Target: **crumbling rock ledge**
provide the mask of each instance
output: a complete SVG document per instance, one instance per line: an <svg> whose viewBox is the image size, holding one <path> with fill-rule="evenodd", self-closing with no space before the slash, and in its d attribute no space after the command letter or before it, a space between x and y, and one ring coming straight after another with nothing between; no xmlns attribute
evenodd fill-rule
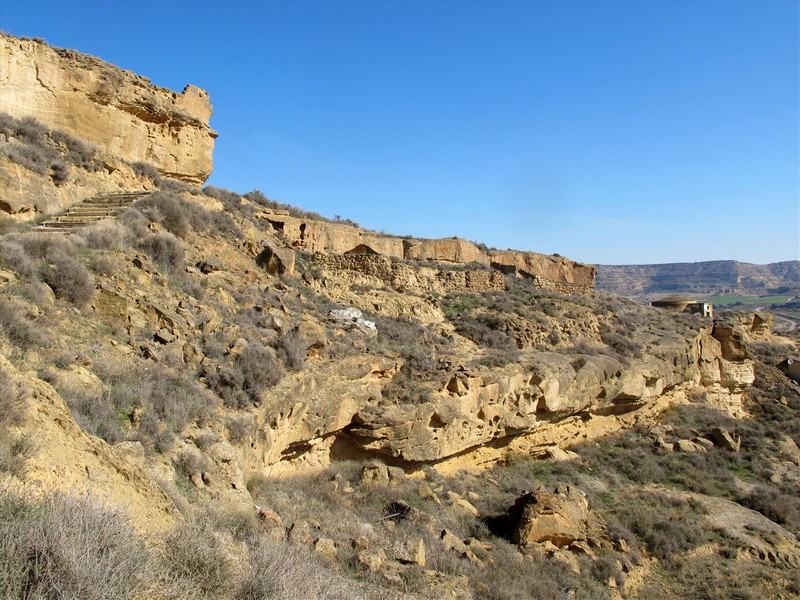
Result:
<svg viewBox="0 0 800 600"><path fill-rule="evenodd" d="M454 367L443 386L432 385L417 403L397 404L383 397L381 391L399 371L401 362L352 357L352 368L317 372L309 379L281 386L276 397L294 401L290 409L269 420L265 418L275 410L265 410L259 435L265 442L258 457L259 469L277 463L288 456L289 447L309 449L324 439L328 440L315 459L325 461L324 454L338 438L345 439L364 455L381 455L385 459L410 466L436 463L474 449L531 434L543 427L558 429L561 422L569 423L573 417L584 418L625 416L656 403L670 391L680 389L706 394L710 400L733 413L741 409L741 394L753 380L753 363L748 359L732 361L723 358L721 343L704 329L693 340L678 336L662 341L656 354L629 362L607 355L565 355L549 352L523 352L520 361L492 371L479 367ZM345 378L343 372L354 374Z"/></svg>
<svg viewBox="0 0 800 600"><path fill-rule="evenodd" d="M441 291L456 290L483 291L503 289L501 274L518 276L532 280L539 288L562 293L587 293L593 289L597 270L594 266L582 264L560 256L539 254L532 252L487 250L467 240L452 238L428 240L398 237L371 232L354 225L311 219L289 215L282 211L263 210L255 215L266 222L267 230L280 238L289 247L301 252L312 253L319 264L334 273L348 271L361 273L377 278L389 286L414 291ZM426 273L417 267L427 262L440 264L443 268L468 266L470 271L462 275L441 273ZM404 268L397 261L416 261L415 269ZM481 275L481 271L495 272L497 276Z"/></svg>

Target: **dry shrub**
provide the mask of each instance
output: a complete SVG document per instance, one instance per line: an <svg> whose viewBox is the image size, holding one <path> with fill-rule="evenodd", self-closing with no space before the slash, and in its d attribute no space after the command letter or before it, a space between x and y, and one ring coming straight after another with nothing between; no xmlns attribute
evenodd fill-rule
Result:
<svg viewBox="0 0 800 600"><path fill-rule="evenodd" d="M26 234L14 237L11 241L17 243L23 247L28 256L36 261L38 274L41 278L53 291L57 297L64 299L77 306L87 305L95 294L95 283L91 274L80 259L78 244L81 240L77 238L67 238L51 235Z"/></svg>
<svg viewBox="0 0 800 600"><path fill-rule="evenodd" d="M33 450L33 442L29 436L18 434L9 428L24 424L27 407L27 391L17 383L8 371L0 363L0 471L20 475L24 472L26 459Z"/></svg>
<svg viewBox="0 0 800 600"><path fill-rule="evenodd" d="M290 370L295 371L301 370L305 362L308 348L308 343L304 335L296 332L290 332L282 336L276 343L276 349L285 364Z"/></svg>
<svg viewBox="0 0 800 600"><path fill-rule="evenodd" d="M14 271L21 277L28 279L36 277L37 270L37 266L35 262L27 253L22 245L9 239L2 239L0 242L0 265L7 269Z"/></svg>
<svg viewBox="0 0 800 600"><path fill-rule="evenodd" d="M177 526L165 539L163 555L168 577L178 586L191 590L193 597L218 598L227 597L235 576L235 565L232 555L220 536L212 527L208 520L192 519Z"/></svg>
<svg viewBox="0 0 800 600"><path fill-rule="evenodd" d="M749 508L757 511L776 523L782 525L787 529L796 534L800 534L800 486L784 483L782 487L773 484L757 486L746 496L739 499L739 503Z"/></svg>
<svg viewBox="0 0 800 600"><path fill-rule="evenodd" d="M130 165L134 173L139 176L151 179L154 183L159 184L161 177L159 172L152 164L140 161L139 162L135 162Z"/></svg>
<svg viewBox="0 0 800 600"><path fill-rule="evenodd" d="M132 240L132 233L128 227L116 220L106 219L86 227L81 230L81 235L85 240L89 248L111 250L124 250L130 247Z"/></svg>
<svg viewBox="0 0 800 600"><path fill-rule="evenodd" d="M207 374L208 384L222 399L226 406L233 408L244 408L261 403L261 393L264 389L272 387L283 377L284 373L274 351L255 340L251 340L245 350L231 361L222 365L216 372Z"/></svg>
<svg viewBox="0 0 800 600"><path fill-rule="evenodd" d="M140 240L138 247L145 252L166 271L170 272L175 270L183 264L185 254L181 242L172 234L168 232L160 232L158 233L150 233Z"/></svg>
<svg viewBox="0 0 800 600"><path fill-rule="evenodd" d="M148 578L152 576L151 554L120 512L109 511L86 498L71 498L55 495L36 501L26 500L0 491L0 598L78 598L85 600L144 598L149 590Z"/></svg>
<svg viewBox="0 0 800 600"><path fill-rule="evenodd" d="M49 339L45 332L29 319L26 304L15 298L0 298L0 333L13 343L25 348L44 346L49 343Z"/></svg>
<svg viewBox="0 0 800 600"><path fill-rule="evenodd" d="M253 434L255 430L255 422L253 417L248 414L243 414L230 417L226 420L226 425L230 442L235 444L243 442Z"/></svg>
<svg viewBox="0 0 800 600"><path fill-rule="evenodd" d="M179 238L184 239L193 231L222 235L231 238L237 237L240 232L230 216L225 211L210 211L192 202L188 202L170 190L160 190L150 194L136 203L135 209L143 214L149 221L158 223L168 231Z"/></svg>
<svg viewBox="0 0 800 600"><path fill-rule="evenodd" d="M210 458L196 449L187 446L175 460L176 467L189 478L195 475L205 472L210 471L213 466L213 464Z"/></svg>
<svg viewBox="0 0 800 600"><path fill-rule="evenodd" d="M392 597L387 591L375 589L368 592L361 586L344 578L322 564L307 550L281 542L262 537L251 546L247 570L234 597L237 600L257 600L267 598L278 600L310 599L343 600L366 598L373 600Z"/></svg>
<svg viewBox="0 0 800 600"><path fill-rule="evenodd" d="M107 277L111 276L118 271L120 264L115 258L107 254L99 254L91 258L90 268L98 275L102 275Z"/></svg>
<svg viewBox="0 0 800 600"><path fill-rule="evenodd" d="M69 179L70 165L89 171L96 171L102 169L102 162L96 157L96 148L81 141L60 130L50 130L44 125L31 117L17 119L5 113L0 113L0 132L7 140L0 151L10 160L34 172L44 175L50 175L56 185L61 185Z"/></svg>
<svg viewBox="0 0 800 600"><path fill-rule="evenodd" d="M25 409L26 405L25 399L26 395L25 391L0 362L0 425L5 427L10 426L19 425L24 422Z"/></svg>
<svg viewBox="0 0 800 600"><path fill-rule="evenodd" d="M97 359L94 364L95 372L106 386L106 391L98 396L79 388L69 387L60 382L56 383L56 387L69 406L76 421L85 430L112 443L128 439L138 439L145 447L164 452L170 448L177 433L182 432L189 423L194 422L202 426L208 421L215 407L214 396L181 373L161 365L146 365L129 358L116 361ZM131 429L119 416L131 415L134 409L139 409L140 421L138 430Z"/></svg>

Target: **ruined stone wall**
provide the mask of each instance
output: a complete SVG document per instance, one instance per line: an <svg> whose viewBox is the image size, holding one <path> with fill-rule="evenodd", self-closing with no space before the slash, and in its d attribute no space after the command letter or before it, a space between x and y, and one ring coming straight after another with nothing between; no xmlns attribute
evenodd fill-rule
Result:
<svg viewBox="0 0 800 600"><path fill-rule="evenodd" d="M60 129L103 150L132 162L144 161L152 164L164 174L195 184L202 184L211 173L214 141L218 134L208 126L212 111L207 91L190 85L180 93L153 85L148 79L78 52L53 48L42 42L0 34L0 110L18 118L33 117L52 129Z"/></svg>
<svg viewBox="0 0 800 600"><path fill-rule="evenodd" d="M585 294L593 289L597 270L594 266L582 264L560 256L517 251L486 251L472 242L456 238L429 240L396 237L370 232L353 225L329 222L293 216L277 211L264 210L255 216L265 221L268 229L283 239L286 244L299 250L315 253L332 253L342 255L365 245L370 251L387 258L426 261L456 265L483 265L505 274L530 278L542 289L568 294ZM365 269L376 269L379 262L370 263L363 261L350 268L338 258L332 258L331 268L348 269L366 273ZM496 289L500 277L496 276L494 280L486 282L487 289Z"/></svg>
<svg viewBox="0 0 800 600"><path fill-rule="evenodd" d="M403 289L422 293L458 291L471 292L500 291L505 290L505 278L501 272L485 270L442 270L425 267L417 267L401 263L379 255L348 255L316 253L313 260L332 274L350 271L376 278L386 285L396 289Z"/></svg>
<svg viewBox="0 0 800 600"><path fill-rule="evenodd" d="M593 285L588 284L572 283L552 280L539 276L533 276L529 278L538 288L552 292L568 295L573 294L589 294L593 289Z"/></svg>

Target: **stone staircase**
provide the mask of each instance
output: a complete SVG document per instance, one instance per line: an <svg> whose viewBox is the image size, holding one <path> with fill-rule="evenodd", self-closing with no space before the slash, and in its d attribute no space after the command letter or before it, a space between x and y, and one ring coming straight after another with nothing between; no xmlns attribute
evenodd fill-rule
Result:
<svg viewBox="0 0 800 600"><path fill-rule="evenodd" d="M57 232L68 232L94 223L98 221L115 217L122 213L136 200L148 194L150 192L112 192L110 193L101 193L86 199L70 208L62 215L49 219L36 227L34 231Z"/></svg>

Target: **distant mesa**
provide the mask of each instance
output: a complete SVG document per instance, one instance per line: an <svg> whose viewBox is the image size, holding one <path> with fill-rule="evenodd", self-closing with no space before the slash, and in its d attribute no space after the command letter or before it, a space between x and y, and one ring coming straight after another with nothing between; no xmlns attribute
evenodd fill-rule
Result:
<svg viewBox="0 0 800 600"><path fill-rule="evenodd" d="M709 296L717 294L761 296L780 293L792 294L800 289L800 261L787 261L762 265L726 260L689 263L676 263L633 265L598 265L597 286L599 290L626 296L654 300L666 295Z"/></svg>

